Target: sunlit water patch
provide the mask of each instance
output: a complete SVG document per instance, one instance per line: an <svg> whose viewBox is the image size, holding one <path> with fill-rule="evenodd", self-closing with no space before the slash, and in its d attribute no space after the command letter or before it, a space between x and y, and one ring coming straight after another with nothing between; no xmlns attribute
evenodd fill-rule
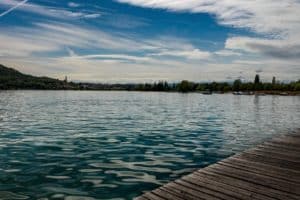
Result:
<svg viewBox="0 0 300 200"><path fill-rule="evenodd" d="M208 96L197 94L117 92L49 91L1 91L0 97L0 199L38 199L42 200L53 199L80 200L107 199L130 199L169 181L175 179L196 169L209 165L279 134L290 132L299 128L300 114L300 97L270 96L249 96L215 95Z"/></svg>

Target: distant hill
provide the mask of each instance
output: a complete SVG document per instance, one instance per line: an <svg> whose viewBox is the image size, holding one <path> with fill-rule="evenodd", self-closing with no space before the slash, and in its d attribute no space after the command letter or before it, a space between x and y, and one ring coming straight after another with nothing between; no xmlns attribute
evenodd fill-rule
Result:
<svg viewBox="0 0 300 200"><path fill-rule="evenodd" d="M14 69L6 67L6 66L0 64L0 89L46 89L50 90L71 89L77 89L77 85L73 83L67 83L64 81L59 81L61 80L45 77L37 77L29 75L24 74Z"/></svg>
<svg viewBox="0 0 300 200"><path fill-rule="evenodd" d="M28 89L35 90L35 89L42 90L112 90L121 91L119 90L128 91L150 91L173 92L202 92L211 94L213 92L219 93L238 92L241 92L237 94L261 94L259 93L268 94L293 95L300 95L300 80L287 83L275 81L275 76L271 82L259 82L259 76L257 75L254 82L243 82L239 79L234 81L233 83L221 82L202 83L192 82L184 80L178 83L168 83L165 81L161 81L152 83L132 84L113 84L80 82L78 83L62 81L60 80L47 77L38 77L24 74L16 70L0 64L0 90Z"/></svg>

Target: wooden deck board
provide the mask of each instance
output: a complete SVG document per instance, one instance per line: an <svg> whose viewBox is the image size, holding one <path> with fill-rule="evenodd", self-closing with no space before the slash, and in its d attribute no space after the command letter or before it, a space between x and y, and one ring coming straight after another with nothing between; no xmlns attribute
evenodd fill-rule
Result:
<svg viewBox="0 0 300 200"><path fill-rule="evenodd" d="M208 175L203 173L195 174L195 173L188 177L188 179L197 181L201 180L203 182L207 183L207 186L216 188L220 191L225 193L226 194L233 196L239 199L247 199L252 200L261 199L270 200L273 198L256 193L254 193L248 190L225 183L223 183L217 179L215 179L209 176L206 176Z"/></svg>
<svg viewBox="0 0 300 200"><path fill-rule="evenodd" d="M256 155L244 153L235 157L240 158L247 160L255 162L259 162L267 164L273 166L282 167L280 168L285 168L293 170L299 171L299 164L295 163L290 163L286 161L282 160L275 159L275 158L258 155Z"/></svg>
<svg viewBox="0 0 300 200"><path fill-rule="evenodd" d="M198 200L216 200L220 199L227 200L258 200L285 199L300 200L300 131L298 134L283 136L275 138L256 147L239 154L233 156L183 177L167 184L155 190L148 192L141 196L136 198L138 200Z"/></svg>
<svg viewBox="0 0 300 200"><path fill-rule="evenodd" d="M300 191L298 186L296 184L287 182L288 181L280 181L279 179L275 179L270 177L249 172L232 168L229 167L216 165L217 166L212 166L206 169L212 171L210 172L220 173L224 174L228 176L235 177L235 178L247 181L263 186L286 192L300 195Z"/></svg>
<svg viewBox="0 0 300 200"><path fill-rule="evenodd" d="M218 174L210 172L206 170L202 170L201 172L196 172L192 174L197 175L195 176L205 175L210 179L238 188L246 190L255 194L259 194L264 195L270 197L274 199L298 199L294 197L294 195L267 187L259 185L246 181L232 177L224 175L225 174Z"/></svg>
<svg viewBox="0 0 300 200"><path fill-rule="evenodd" d="M300 151L287 150L283 149L268 147L257 147L256 151L268 153L272 153L279 154L282 156L287 156L294 159L299 160L300 160Z"/></svg>
<svg viewBox="0 0 300 200"><path fill-rule="evenodd" d="M278 144L269 142L265 142L263 145L263 146L268 147L272 147L285 150L286 148L286 150L290 150L298 152L300 152L300 149L298 148L287 145Z"/></svg>
<svg viewBox="0 0 300 200"><path fill-rule="evenodd" d="M184 186L192 189L191 192L191 194L198 196L201 196L198 194L202 193L201 197L202 196L204 195L211 199L221 199L219 198L226 200L234 200L237 198L232 198L232 197L218 191L213 190L207 187L203 184L202 185L200 181L196 184L190 180L190 181L179 179L181 180L176 180L175 182L182 186Z"/></svg>
<svg viewBox="0 0 300 200"><path fill-rule="evenodd" d="M237 165L235 162L234 164L232 163L222 162L221 165L224 165L230 167L234 169L244 170L251 173L257 173L258 175L262 175L270 177L274 179L278 179L280 182L280 180L285 181L290 181L296 184L300 184L300 180L297 178L292 177L294 176L287 176L284 174L280 174L280 172L273 172L270 170L269 172L267 169L265 170L258 169L253 167L249 165L250 166L245 166Z"/></svg>
<svg viewBox="0 0 300 200"><path fill-rule="evenodd" d="M228 165L231 166L235 166L241 169L244 169L248 171L256 172L260 174L262 174L273 177L295 182L298 183L300 183L300 174L294 171L283 169L285 168L280 168L263 164L259 163L251 162L242 160L240 159L233 158L219 162L222 164Z"/></svg>

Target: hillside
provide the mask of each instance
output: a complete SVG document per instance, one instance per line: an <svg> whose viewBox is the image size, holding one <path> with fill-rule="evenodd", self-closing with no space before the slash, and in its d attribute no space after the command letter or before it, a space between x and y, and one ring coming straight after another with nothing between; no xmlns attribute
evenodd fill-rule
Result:
<svg viewBox="0 0 300 200"><path fill-rule="evenodd" d="M56 79L45 77L37 77L29 75L24 74L14 69L6 67L6 66L0 64L0 89L47 89L51 90L68 89L76 89L78 86L75 84L71 83L67 83L63 81Z"/></svg>
<svg viewBox="0 0 300 200"><path fill-rule="evenodd" d="M77 83L71 82L67 82L47 77L37 77L24 74L14 69L6 67L0 64L0 90L28 89L53 90L106 90L145 91L182 92L201 92L205 91L210 93L215 92L220 93L235 92L239 91L248 94L269 94L300 95L300 80L287 83L275 81L275 76L273 82L261 82L258 75L256 75L256 82L242 82L240 79L236 80L232 83L222 82L200 83L187 81L185 80L178 83L169 83L165 81L161 81L152 83L132 84L129 83L125 84L113 84L81 82Z"/></svg>

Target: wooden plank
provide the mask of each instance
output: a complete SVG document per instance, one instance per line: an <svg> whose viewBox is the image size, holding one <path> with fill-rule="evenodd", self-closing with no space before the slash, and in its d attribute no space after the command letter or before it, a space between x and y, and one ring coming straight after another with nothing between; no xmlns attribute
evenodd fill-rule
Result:
<svg viewBox="0 0 300 200"><path fill-rule="evenodd" d="M165 198L163 199L174 200L182 200L182 197L178 196L175 194L171 192L169 191L171 190L163 190L163 188L159 188L151 192L159 196Z"/></svg>
<svg viewBox="0 0 300 200"><path fill-rule="evenodd" d="M166 188L170 189L171 190L179 192L182 196L182 197L190 199L195 199L199 198L212 200L216 200L220 199L213 196L209 195L206 193L192 189L183 185L174 182L170 182L172 183L168 184Z"/></svg>
<svg viewBox="0 0 300 200"><path fill-rule="evenodd" d="M271 146L269 147L274 147L276 148L290 150L298 152L300 152L300 149L298 148L293 147L291 146L279 144L277 143L266 142L262 145L267 147Z"/></svg>
<svg viewBox="0 0 300 200"><path fill-rule="evenodd" d="M213 165L208 167L205 169L216 173L223 173L229 176L237 178L243 180L247 181L264 186L273 188L274 189L298 195L300 195L300 185L285 181L273 178L258 174L252 173L234 168L229 167L222 165L224 166L217 165Z"/></svg>
<svg viewBox="0 0 300 200"><path fill-rule="evenodd" d="M239 199L252 200L261 199L270 200L274 199L269 197L254 193L243 189L219 182L212 179L211 179L204 174L200 174L194 173L190 175L182 178L188 182L192 182L195 184L199 184L200 181L203 185L204 183L207 188L213 189L212 190L220 192L229 196L231 196L231 199Z"/></svg>
<svg viewBox="0 0 300 200"><path fill-rule="evenodd" d="M246 171L246 172L255 173L255 174L267 176L272 178L288 182L292 182L296 184L300 184L300 179L296 178L292 176L286 176L285 174L281 174L278 172L274 172L271 170L261 168L257 168L250 165L241 165L234 162L230 160L230 162L223 161L218 164L226 166L233 168Z"/></svg>
<svg viewBox="0 0 300 200"><path fill-rule="evenodd" d="M241 167L248 170L250 169L259 172L272 176L272 175L282 177L285 179L294 181L298 183L300 182L300 173L294 170L291 170L283 168L273 166L264 164L263 163L248 161L250 160L245 160L233 157L222 161L220 162L225 163L226 163Z"/></svg>
<svg viewBox="0 0 300 200"><path fill-rule="evenodd" d="M176 196L176 198L179 198L181 200L196 200L200 199L204 200L203 199L195 196L189 195L191 194L185 193L183 192L173 188L171 186L167 188L165 187L161 188L161 190L167 193L170 193Z"/></svg>
<svg viewBox="0 0 300 200"><path fill-rule="evenodd" d="M284 146L291 147L297 149L299 149L299 144L294 142L292 142L281 140L275 140L271 141L273 144L286 145Z"/></svg>
<svg viewBox="0 0 300 200"><path fill-rule="evenodd" d="M271 141L274 140L278 139L283 140L287 140L285 141L292 140L296 140L300 141L300 138L298 134L290 134L288 135L283 135L276 137L272 138Z"/></svg>
<svg viewBox="0 0 300 200"><path fill-rule="evenodd" d="M236 155L235 157L244 159L256 162L259 162L280 167L289 169L299 171L299 164L295 163L290 163L286 161L282 160L280 160L269 157L258 155L244 153L242 154Z"/></svg>
<svg viewBox="0 0 300 200"><path fill-rule="evenodd" d="M175 183L179 183L177 184L193 189L195 191L203 193L206 195L210 196L210 198L215 199L233 200L237 200L238 199L231 196L218 192L220 191L215 191L210 189L206 187L204 187L204 185L199 182L198 184L195 184L195 182L183 180L184 179L178 179L180 180L176 180ZM202 194L201 194L202 196L204 195Z"/></svg>
<svg viewBox="0 0 300 200"><path fill-rule="evenodd" d="M206 198L202 198L206 196L201 196L197 195L199 196L191 195L191 194L187 192L182 190L183 189L178 189L178 186L173 183L169 184L165 187L162 187L161 189L166 192L172 193L179 197L181 198L179 199L195 200L202 200L200 199L204 200Z"/></svg>
<svg viewBox="0 0 300 200"><path fill-rule="evenodd" d="M149 200L167 200L165 199L160 197L155 194L151 193L153 192L150 192L146 193L142 196L148 199Z"/></svg>
<svg viewBox="0 0 300 200"><path fill-rule="evenodd" d="M197 171L165 185L157 189L147 193L136 199L139 200L217 200L221 199L226 200L270 200L275 199L279 200L283 199L300 200L300 130L297 134L286 136L282 136L275 138L270 141L244 152L223 160L217 163Z"/></svg>
<svg viewBox="0 0 300 200"><path fill-rule="evenodd" d="M139 196L139 197L133 199L136 200L150 200L148 199L147 198L143 196Z"/></svg>
<svg viewBox="0 0 300 200"><path fill-rule="evenodd" d="M279 154L263 152L259 151L255 149L251 149L251 150L246 151L242 154L252 154L254 155L266 157L276 159L280 161L283 161L287 163L300 166L300 161L295 159L290 156L284 156Z"/></svg>
<svg viewBox="0 0 300 200"><path fill-rule="evenodd" d="M282 149L271 148L265 147L261 147L259 146L257 147L251 150L253 150L258 151L262 153L270 153L278 155L276 156L286 157L290 159L299 161L300 160L300 156L299 154L300 152L295 151L291 151Z"/></svg>
<svg viewBox="0 0 300 200"><path fill-rule="evenodd" d="M247 190L251 192L259 194L270 197L274 199L288 199L293 200L300 199L295 196L296 195L291 194L271 188L255 184L255 183L250 182L239 179L234 177L228 176L225 174L219 174L212 172L211 172L206 169L204 169L194 173L196 175L204 175L208 178L212 180L220 182L235 187Z"/></svg>
<svg viewBox="0 0 300 200"><path fill-rule="evenodd" d="M288 137L282 137L284 138L279 137L277 138L275 138L270 141L272 142L276 142L274 143L278 142L281 143L285 143L285 144L294 146L298 147L300 143L300 140L296 138Z"/></svg>
<svg viewBox="0 0 300 200"><path fill-rule="evenodd" d="M280 151L281 150L287 150L299 152L300 150L299 148L286 145L279 144L277 143L273 143L268 141L266 142L262 143L264 144L257 145L257 147L271 147Z"/></svg>
<svg viewBox="0 0 300 200"><path fill-rule="evenodd" d="M294 151L293 150L281 149L268 146L258 146L256 149L256 150L266 152L268 152L280 154L283 156L295 157L293 158L297 159L300 159L300 152Z"/></svg>

